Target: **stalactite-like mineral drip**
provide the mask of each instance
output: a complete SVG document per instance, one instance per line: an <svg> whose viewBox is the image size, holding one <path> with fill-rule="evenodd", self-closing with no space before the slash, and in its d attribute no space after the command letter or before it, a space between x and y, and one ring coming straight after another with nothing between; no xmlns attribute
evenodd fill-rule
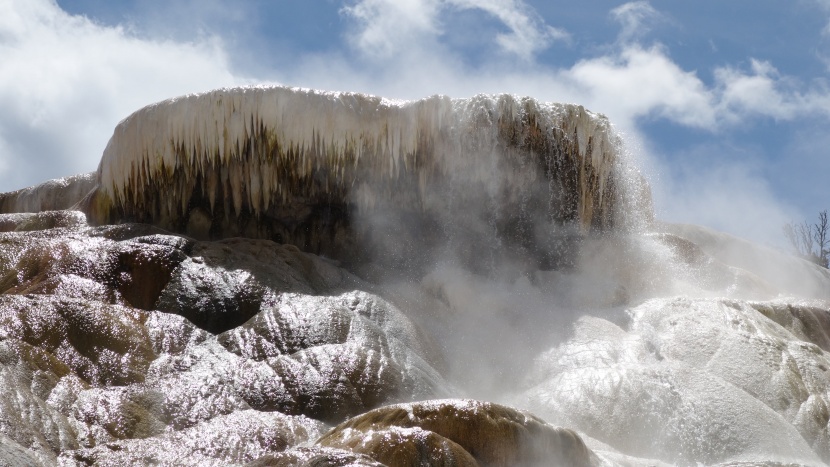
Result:
<svg viewBox="0 0 830 467"><path fill-rule="evenodd" d="M623 217L648 217L651 208L632 205L632 198L623 192L630 182L615 179L624 174L619 138L605 118L575 105L552 104L506 95L453 99L437 96L403 103L354 93L330 93L280 87L249 87L189 95L150 105L132 114L117 126L100 162L93 222L108 223L128 220L153 223L175 231L187 231L189 217L196 208L212 217L210 237L244 235L271 238L317 252L341 254L345 245L332 244L354 238L361 225L355 221L390 209L436 219L455 215L503 226L529 215L520 214L530 209L556 225L570 224L583 231L608 229L624 224Z"/></svg>

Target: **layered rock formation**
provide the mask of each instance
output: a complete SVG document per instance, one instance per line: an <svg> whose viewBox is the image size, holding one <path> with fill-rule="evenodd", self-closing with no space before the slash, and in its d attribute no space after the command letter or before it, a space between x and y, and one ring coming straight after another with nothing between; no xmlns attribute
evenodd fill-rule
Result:
<svg viewBox="0 0 830 467"><path fill-rule="evenodd" d="M48 181L35 186L7 193L0 193L0 213L34 213L43 211L62 210L70 209L82 201L98 185L97 178L97 173L87 173Z"/></svg>
<svg viewBox="0 0 830 467"><path fill-rule="evenodd" d="M619 154L621 142L606 119L575 105L552 104L506 95L453 99L436 96L418 101L398 102L359 94L322 92L274 87L229 89L181 97L144 107L116 126L96 174L96 186L79 207L95 225L139 221L204 240L242 236L293 244L308 252L327 255L352 264L372 261L394 266L450 244L463 261L474 263L479 255L465 246L473 242L490 245L491 255L521 257L531 262L560 263L572 234L640 224L651 215L647 186ZM39 204L11 193L3 209L29 210ZM44 192L37 210L68 208L65 195L57 204ZM89 189L88 178L73 185Z"/></svg>
<svg viewBox="0 0 830 467"><path fill-rule="evenodd" d="M608 121L581 108L507 96L393 102L373 97L278 88L248 88L182 97L141 109L118 126L96 174L68 178L1 196L0 232L0 463L15 465L472 465L822 465L830 461L830 274L816 265L699 227L651 224L646 186L628 162Z"/></svg>
<svg viewBox="0 0 830 467"><path fill-rule="evenodd" d="M444 355L421 329L391 303L367 291L375 288L323 259L263 239L202 242L168 234L145 224L87 227L80 212L58 211L33 214L0 215L0 289L0 383L5 390L0 405L4 447L0 460L35 465L127 465L150 462L168 465L301 465L324 461L336 465L395 465L430 462L432 450L453 447L445 460L470 465L513 465L517 460L543 464L552 455L594 466L599 461L572 431L557 429L528 414L492 404L468 401L395 406L370 412L322 436L335 423L388 403L459 394L437 369L444 369ZM342 433L356 433L361 426L376 448L351 444ZM376 436L376 430L393 431L396 437Z"/></svg>
<svg viewBox="0 0 830 467"><path fill-rule="evenodd" d="M490 466L513 465L533 466L552 465L585 466L597 465L600 461L585 445L580 437L571 430L554 428L531 414L496 404L465 400L440 400L421 403L404 404L379 408L349 420L331 430L317 441L316 445L350 450L367 455L387 465L435 465Z"/></svg>
<svg viewBox="0 0 830 467"><path fill-rule="evenodd" d="M157 459L168 463L183 459L194 466L210 460L241 464L317 437L325 425L389 402L447 395L450 387L432 365L440 364L440 356L418 329L393 305L366 291L372 287L321 259L269 241L203 243L163 233L151 226L126 224L91 229L65 212L0 216L8 232L0 234L0 339L4 393L0 408L5 435L49 466L59 457L65 461L117 463L121 460ZM38 218L47 229L30 230Z"/></svg>

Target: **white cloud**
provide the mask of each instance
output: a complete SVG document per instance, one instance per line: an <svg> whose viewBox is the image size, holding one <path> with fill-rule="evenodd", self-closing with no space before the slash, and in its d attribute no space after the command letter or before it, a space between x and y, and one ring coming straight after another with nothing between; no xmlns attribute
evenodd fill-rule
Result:
<svg viewBox="0 0 830 467"><path fill-rule="evenodd" d="M568 35L565 31L549 26L530 8L520 0L362 0L343 8L342 12L356 21L358 28L351 37L352 44L363 53L371 58L386 59L396 54L407 53L413 48L440 48L438 39L444 32L444 18L455 10L481 10L501 22L510 32L496 34L494 40L502 51L524 60L531 60L536 53L547 48L555 40L567 40Z"/></svg>
<svg viewBox="0 0 830 467"><path fill-rule="evenodd" d="M545 49L555 40L566 40L570 37L566 31L549 26L531 9L519 0L450 0L450 3L460 8L475 9L480 9L489 13L498 19L511 30L509 34L497 34L496 41L502 49L526 60L530 59L538 52Z"/></svg>
<svg viewBox="0 0 830 467"><path fill-rule="evenodd" d="M437 21L442 2L438 0L362 0L351 6L344 7L341 11L352 18L357 22L357 29L351 37L353 45L370 57L384 59L413 45L417 46L421 41L430 39L440 33Z"/></svg>
<svg viewBox="0 0 830 467"><path fill-rule="evenodd" d="M670 55L666 47L659 43L645 45L640 41L650 24L666 19L646 1L629 2L611 10L610 15L622 25L616 45L601 55L581 60L569 67L552 67L532 62L532 57L555 40L564 38L566 34L550 27L522 2L513 0L408 0L397 2L389 0L363 0L343 10L356 22L351 37L352 43L365 54L380 59L372 72L377 78L361 80L365 88L391 92L397 96L412 97L439 92L461 94L494 91L528 93L543 90L540 98L578 102L608 115L621 126L633 129L641 119L665 119L681 125L718 132L737 125L745 125L757 118L788 120L811 115L830 115L830 91L819 86L808 88L781 74L768 62L750 59L748 68L730 65L712 69L713 83L707 84L696 70L684 70ZM444 27L442 20L451 8L482 10L503 23L510 32L495 38L502 50L525 60L524 67L506 66L501 57L489 54L473 66L459 64L458 53L439 41ZM335 75L357 77L365 72L351 68Z"/></svg>
<svg viewBox="0 0 830 467"><path fill-rule="evenodd" d="M749 73L732 67L724 67L714 70L719 95L718 112L726 123L737 123L749 117L761 116L781 120L787 120L814 115L830 116L830 92L824 87L807 88L790 77L783 76L769 62L752 59Z"/></svg>
<svg viewBox="0 0 830 467"><path fill-rule="evenodd" d="M830 117L830 90L820 82L810 86L782 74L768 62L752 59L748 70L733 65L713 69L714 83L708 86L695 71L684 71L667 53L664 47L659 44L645 47L637 43L625 45L615 52L592 59L582 60L569 69L560 70L561 76L570 80L574 88L582 88L585 104L622 120L637 120L643 118L661 118L686 126L719 132L738 126L748 126L760 118L788 121L818 116L825 118Z"/></svg>
<svg viewBox="0 0 830 467"><path fill-rule="evenodd" d="M624 47L617 53L578 62L571 68L561 73L577 87L584 89L585 97L594 108L622 120L634 120L644 117L661 117L694 127L712 127L716 119L713 94L693 72L684 71L667 55L662 47L654 46L647 48L635 44Z"/></svg>
<svg viewBox="0 0 830 467"><path fill-rule="evenodd" d="M742 114L751 113L781 118L790 118L800 105L794 101L799 100L797 95L785 96L778 90L778 83L781 77L775 68L770 63L752 59L751 64L751 73L746 73L731 67L725 67L715 70L715 78L721 88L721 101L722 113L733 120L738 120Z"/></svg>
<svg viewBox="0 0 830 467"><path fill-rule="evenodd" d="M619 42L629 42L644 35L648 32L649 28L648 23L662 19L662 15L656 10L646 1L635 1L623 4L616 8L612 9L610 13L613 18L620 23L622 27L618 37Z"/></svg>
<svg viewBox="0 0 830 467"><path fill-rule="evenodd" d="M20 188L46 179L94 170L116 123L133 111L155 101L181 94L244 82L229 70L222 42L216 37L206 37L193 42L157 41L137 38L120 27L108 27L97 24L86 18L67 14L51 0L11 0L0 3L0 55L4 58L0 71L0 160L14 160L14 168L0 165L0 192Z"/></svg>

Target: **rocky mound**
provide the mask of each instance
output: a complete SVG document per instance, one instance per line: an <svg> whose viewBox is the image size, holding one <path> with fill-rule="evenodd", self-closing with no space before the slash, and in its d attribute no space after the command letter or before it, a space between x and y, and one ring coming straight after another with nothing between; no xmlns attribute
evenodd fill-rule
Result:
<svg viewBox="0 0 830 467"><path fill-rule="evenodd" d="M0 234L0 463L15 465L525 465L823 465L830 461L830 273L800 260L698 227L649 224L648 188L630 167L607 120L582 108L505 96L395 102L361 95L278 88L244 88L172 99L140 110L118 125L96 174L56 181L1 196ZM530 412L469 398L507 402Z"/></svg>
<svg viewBox="0 0 830 467"><path fill-rule="evenodd" d="M0 212L68 209L79 200L78 193L88 193L77 206L96 225L130 222L146 223L199 239L218 239L240 236L286 243L354 265L378 261L388 268L415 269L449 249L470 267L487 268L474 244L486 246L489 255L550 266L566 262L573 235L629 227L648 221L651 214L649 188L623 155L619 138L606 118L576 105L553 104L507 95L452 99L436 96L408 103L351 93L330 93L278 87L222 89L203 94L183 96L142 108L117 125L92 182L87 176L53 182L0 197Z"/></svg>
<svg viewBox="0 0 830 467"><path fill-rule="evenodd" d="M385 465L403 465L520 466L551 465L586 466L597 465L599 461L574 431L551 426L531 414L497 404L467 400L440 400L389 406L376 409L342 423L321 437L316 444L325 447L346 449L369 456Z"/></svg>
<svg viewBox="0 0 830 467"><path fill-rule="evenodd" d="M373 294L354 290L360 280L322 259L267 241L200 242L168 234L146 225L124 225L93 228L84 226L77 214L58 212L0 216L0 222L10 232L0 233L0 377L5 396L0 400L0 414L9 462L25 453L48 466L56 462L113 464L156 461L168 464L241 463L316 439L327 423L336 423L382 404L448 394L449 386L433 367L441 358L417 327L390 303Z"/></svg>

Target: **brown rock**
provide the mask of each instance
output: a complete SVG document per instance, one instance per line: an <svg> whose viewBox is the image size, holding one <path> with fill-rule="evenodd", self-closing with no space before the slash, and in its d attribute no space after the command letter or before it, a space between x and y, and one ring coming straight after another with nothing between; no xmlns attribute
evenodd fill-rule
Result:
<svg viewBox="0 0 830 467"><path fill-rule="evenodd" d="M0 295L0 327L6 339L13 339L24 342L56 356L84 380L94 385L121 385L143 381L149 364L155 357L149 337L143 323L145 316L136 310L118 306L72 299L60 299L48 296L31 295L27 296Z"/></svg>
<svg viewBox="0 0 830 467"><path fill-rule="evenodd" d="M279 453L266 455L247 464L246 467L387 467L367 456L340 449L313 446L295 448Z"/></svg>
<svg viewBox="0 0 830 467"><path fill-rule="evenodd" d="M390 465L458 465L504 466L525 465L556 465L585 466L596 465L598 461L579 436L571 430L553 427L533 415L508 407L492 403L467 400L439 400L395 405L376 409L342 423L318 440L317 445L345 449L349 449Z"/></svg>
<svg viewBox="0 0 830 467"><path fill-rule="evenodd" d="M799 302L787 301L751 302L750 305L758 311L785 328L801 339L819 346L822 350L830 352L830 310L830 303L824 300L804 300Z"/></svg>

